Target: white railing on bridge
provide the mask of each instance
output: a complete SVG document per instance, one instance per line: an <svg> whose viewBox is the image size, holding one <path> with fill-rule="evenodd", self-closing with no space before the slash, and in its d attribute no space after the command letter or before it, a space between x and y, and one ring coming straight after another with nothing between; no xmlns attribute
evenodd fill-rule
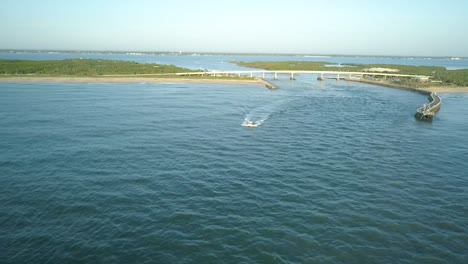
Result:
<svg viewBox="0 0 468 264"><path fill-rule="evenodd" d="M309 71L287 70L247 70L225 71L221 71L215 70L217 71L192 72L176 73L176 75L231 75L245 76L246 75L252 77L258 74L262 74L263 78L265 77L265 74L274 74L276 79L279 74L286 74L291 76L293 79L295 74L331 74L335 75L339 77L340 75L345 76L365 76L363 75L372 76L377 76L400 77L410 77L414 78L425 79L430 78L430 76L419 75L399 74L395 73L373 72L354 72L332 71Z"/></svg>

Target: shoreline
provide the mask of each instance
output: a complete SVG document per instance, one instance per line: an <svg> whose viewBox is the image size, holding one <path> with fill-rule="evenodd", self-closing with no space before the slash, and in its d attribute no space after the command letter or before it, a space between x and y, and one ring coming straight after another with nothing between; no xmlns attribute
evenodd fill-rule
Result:
<svg viewBox="0 0 468 264"><path fill-rule="evenodd" d="M265 86L267 88L273 90L279 88L263 78L250 79L239 79L235 78L229 79L191 78L165 78L137 77L113 77L107 76L103 77L99 76L93 77L57 77L16 77L0 77L0 83L96 83L96 84L100 83L104 84L109 83L177 83L210 84L226 84L249 85ZM415 92L421 93L427 95L432 92L443 93L468 93L468 87L450 87L446 86L421 88L409 87L387 82L360 79L346 78L345 81L358 82L379 86L393 88Z"/></svg>
<svg viewBox="0 0 468 264"><path fill-rule="evenodd" d="M0 77L0 83L100 83L104 84L107 83L186 83L209 84L229 84L252 85L267 86L268 82L260 79L255 79L249 80L232 78L234 79L214 79L202 78L198 79L190 78L161 78L139 77Z"/></svg>
<svg viewBox="0 0 468 264"><path fill-rule="evenodd" d="M422 88L410 87L382 81L377 81L362 79L352 79L346 78L345 81L357 82L369 84L379 86L392 88L414 92L420 93L425 95L429 95L433 92L440 93L447 93L451 94L460 93L468 93L468 87L450 87L446 86L434 87L426 87Z"/></svg>

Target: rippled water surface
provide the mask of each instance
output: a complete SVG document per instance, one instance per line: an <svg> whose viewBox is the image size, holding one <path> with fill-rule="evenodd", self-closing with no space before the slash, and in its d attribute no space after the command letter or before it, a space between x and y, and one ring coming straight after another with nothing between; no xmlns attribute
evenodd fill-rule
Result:
<svg viewBox="0 0 468 264"><path fill-rule="evenodd" d="M424 95L403 91L354 83L330 81L318 82L301 76L297 81L282 80L275 82L281 88L273 92L260 86L179 84L0 84L0 263L355 263L467 263L468 227L468 103L468 95L441 95L444 103L433 123L417 122L413 116L414 111L427 100ZM248 128L241 126L245 120L262 121L260 127Z"/></svg>

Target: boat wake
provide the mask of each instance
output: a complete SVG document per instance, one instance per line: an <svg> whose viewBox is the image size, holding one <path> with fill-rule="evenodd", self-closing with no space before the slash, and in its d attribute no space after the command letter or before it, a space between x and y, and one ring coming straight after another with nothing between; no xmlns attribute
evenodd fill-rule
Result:
<svg viewBox="0 0 468 264"><path fill-rule="evenodd" d="M244 119L241 125L245 127L256 127L260 126L269 119L270 115L274 112L274 109L270 109L269 107L262 107L255 109L245 114Z"/></svg>
<svg viewBox="0 0 468 264"><path fill-rule="evenodd" d="M257 107L248 110L244 108L242 111L244 114L244 119L241 125L245 127L258 127L263 125L267 121L271 118L279 115L289 110L291 105L295 105L297 98L292 98L282 96L276 100L272 100L267 102L263 105L258 105ZM304 97L300 97L301 100Z"/></svg>
<svg viewBox="0 0 468 264"><path fill-rule="evenodd" d="M268 117L260 119L256 119L248 116L249 115L246 115L242 124L241 125L245 127L257 127L263 124L268 118Z"/></svg>

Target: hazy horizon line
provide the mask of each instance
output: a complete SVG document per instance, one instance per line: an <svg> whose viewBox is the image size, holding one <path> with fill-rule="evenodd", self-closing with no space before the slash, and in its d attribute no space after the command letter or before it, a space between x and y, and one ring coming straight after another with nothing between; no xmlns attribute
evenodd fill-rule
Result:
<svg viewBox="0 0 468 264"><path fill-rule="evenodd" d="M273 55L280 56L306 56L329 57L384 57L427 58L460 58L467 59L468 57L452 55L401 55L379 54L357 54L325 53L306 53L300 52L296 53L284 52L286 53L277 52L279 53L255 52L238 52L222 51L224 52L216 51L167 51L145 50L103 50L81 49L21 49L15 48L11 49L5 48L0 48L0 52L43 52L84 53L139 53L143 54L147 53L160 54L175 54L192 55L196 54L203 55L208 55L212 54L219 55L252 55L269 56Z"/></svg>

